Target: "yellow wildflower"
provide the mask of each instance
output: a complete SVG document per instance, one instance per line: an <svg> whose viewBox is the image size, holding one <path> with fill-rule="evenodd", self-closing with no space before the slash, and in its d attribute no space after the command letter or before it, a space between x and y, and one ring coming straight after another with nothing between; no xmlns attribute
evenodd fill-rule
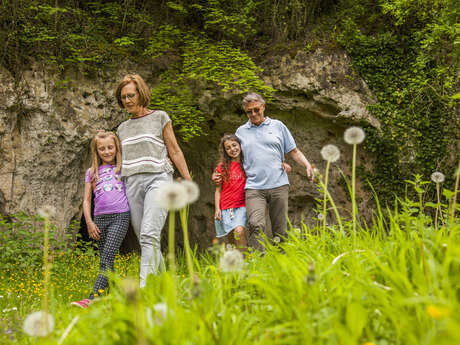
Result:
<svg viewBox="0 0 460 345"><path fill-rule="evenodd" d="M426 309L427 313L434 319L441 319L450 316L450 311L448 308L432 305L428 305Z"/></svg>

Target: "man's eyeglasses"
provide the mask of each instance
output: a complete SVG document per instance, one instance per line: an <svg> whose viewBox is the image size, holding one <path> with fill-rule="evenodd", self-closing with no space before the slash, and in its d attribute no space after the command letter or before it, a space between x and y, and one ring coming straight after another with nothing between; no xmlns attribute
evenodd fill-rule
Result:
<svg viewBox="0 0 460 345"><path fill-rule="evenodd" d="M258 107L254 108L251 109L247 110L246 109L246 114L248 115L252 115L253 113L258 114L260 112L260 108Z"/></svg>
<svg viewBox="0 0 460 345"><path fill-rule="evenodd" d="M126 100L127 99L132 100L134 97L135 99L136 93L129 93L131 94L122 95L121 98L122 100Z"/></svg>

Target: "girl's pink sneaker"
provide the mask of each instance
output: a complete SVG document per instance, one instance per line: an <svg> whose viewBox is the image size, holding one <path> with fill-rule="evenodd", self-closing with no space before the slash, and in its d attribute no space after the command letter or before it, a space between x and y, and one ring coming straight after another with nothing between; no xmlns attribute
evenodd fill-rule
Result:
<svg viewBox="0 0 460 345"><path fill-rule="evenodd" d="M91 301L90 299L84 299L80 301L71 302L71 306L72 305L82 308L87 308L89 305Z"/></svg>

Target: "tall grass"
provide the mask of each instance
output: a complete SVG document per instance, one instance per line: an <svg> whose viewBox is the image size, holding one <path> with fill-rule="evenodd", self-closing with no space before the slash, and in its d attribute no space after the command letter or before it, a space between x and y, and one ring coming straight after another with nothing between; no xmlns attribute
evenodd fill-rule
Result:
<svg viewBox="0 0 460 345"><path fill-rule="evenodd" d="M139 291L135 283L136 299L132 299L121 278L113 276L111 294L101 298L87 310L69 309L68 300L57 297L58 289L52 289L50 311L56 318L56 329L47 343L56 343L69 323L78 315L78 320L63 343L68 344L352 344L454 344L460 337L459 291L460 286L460 225L457 218L454 222L441 223L436 230L431 218L418 212L408 199L398 201L393 208L378 211L371 228L358 228L356 236L341 236L339 231L316 235L323 227L291 229L287 241L277 246L267 243L265 256L255 252L249 252L243 272L222 273L218 263L224 250L220 246L195 258L196 276L192 282L188 272L185 257L179 256L177 271L177 298L174 293L174 280L169 271L150 278L145 288ZM37 340L23 335L14 322L8 323L15 318L9 312L4 314L2 326L14 331L12 343L35 344ZM89 265L85 263L75 269L75 276L67 276L62 264L56 262L53 276L65 275L66 279L73 280ZM19 320L30 311L31 306L22 305L16 316ZM165 317L154 308L164 302L168 309ZM6 339L9 334L1 334L0 341ZM137 272L133 270L130 275L136 279ZM135 259L128 264L138 267ZM59 260L69 260L63 255ZM447 206L442 211L448 213ZM8 301L14 300L10 294Z"/></svg>
<svg viewBox="0 0 460 345"><path fill-rule="evenodd" d="M397 344L456 344L460 338L460 223L459 217L449 219L451 207L438 201L440 223L425 211L421 186L427 184L418 177L412 184L419 195L416 202L406 197L396 200L393 206L382 208L377 197L375 216L369 224L338 218L338 225L328 225L328 231L323 231L323 224L310 228L303 224L298 228L290 227L286 241L279 244L266 241L266 252L248 251L243 269L223 273L221 262L226 248L218 245L198 255L190 251L181 254L172 269L157 276L150 276L144 289L138 289L138 257L118 258L116 265L123 264L117 270L130 279L110 274L111 293L98 298L87 310L70 309L69 302L89 287L97 273L97 259L89 254L54 253L53 268L49 283L45 280L41 289L26 291L23 284L41 275L40 265L18 273L10 266L0 278L0 307L2 311L0 341L21 344L188 344L374 344L378 345ZM49 311L55 318L56 327L48 338L37 339L26 336L21 329L22 319L46 298L48 289L50 296ZM74 286L64 296L62 286ZM353 230L348 235L342 228ZM190 268L190 256L194 267Z"/></svg>

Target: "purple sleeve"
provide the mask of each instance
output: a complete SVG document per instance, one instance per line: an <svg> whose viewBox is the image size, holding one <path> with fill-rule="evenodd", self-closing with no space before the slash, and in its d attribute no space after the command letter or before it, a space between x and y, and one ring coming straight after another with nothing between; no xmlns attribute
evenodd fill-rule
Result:
<svg viewBox="0 0 460 345"><path fill-rule="evenodd" d="M86 171L85 178L85 183L90 183L92 182L92 178L91 169L89 169Z"/></svg>

